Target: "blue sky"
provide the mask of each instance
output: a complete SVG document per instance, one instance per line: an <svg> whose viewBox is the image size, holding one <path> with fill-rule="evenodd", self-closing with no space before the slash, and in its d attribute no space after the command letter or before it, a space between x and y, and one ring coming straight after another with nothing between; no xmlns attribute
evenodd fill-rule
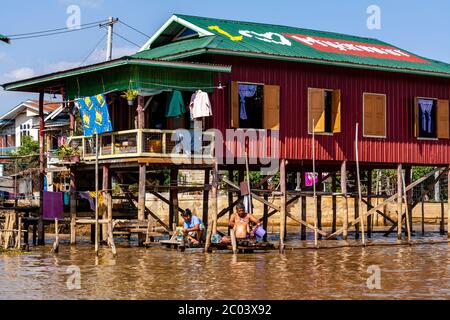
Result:
<svg viewBox="0 0 450 320"><path fill-rule="evenodd" d="M115 17L151 36L173 13L181 13L211 17L287 25L378 38L420 55L450 63L450 1L444 0L413 1L401 0L348 0L344 1L324 0L271 0L228 0L224 1L198 0L31 0L3 0L1 5L0 20L0 33L8 35L65 27L69 14L65 13L70 5L78 5L81 10L81 24L105 19L109 16ZM0 43L0 83L10 82L22 78L79 66L107 31L100 27L76 32L42 38L13 41L11 45ZM0 115L28 98L36 98L36 95L4 92L0 88ZM381 10L381 30L369 30L366 23L368 15L366 11L369 5L378 5ZM143 45L148 38L119 24L114 28L117 32L136 44ZM114 57L134 53L139 48L117 37L114 40ZM92 63L103 61L105 55L103 42L85 62Z"/></svg>

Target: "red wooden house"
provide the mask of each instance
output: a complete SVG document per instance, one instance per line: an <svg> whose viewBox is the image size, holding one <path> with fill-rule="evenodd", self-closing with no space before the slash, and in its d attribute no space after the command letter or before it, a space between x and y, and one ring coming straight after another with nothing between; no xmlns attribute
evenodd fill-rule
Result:
<svg viewBox="0 0 450 320"><path fill-rule="evenodd" d="M170 228L178 213L176 181L179 166L172 161L179 156L178 151L170 151L174 129L202 128L202 140L216 139L215 148L202 146L209 161L186 163L183 167L206 170L204 220L208 217L208 195L210 185L214 202L212 220L217 219L217 204L218 170L245 170L243 158L248 151L251 170L257 170L270 159L279 162L282 202L281 207L271 206L282 213L280 228L283 242L285 228L283 223L288 205L287 171L300 172L311 171L313 157L319 172L331 172L336 186L336 172L340 171L341 195L347 198L346 168L353 171L358 158L362 169L369 171L374 168L398 168L398 200L402 194L402 167L409 171L414 164L448 168L437 171L441 176L448 171L450 160L450 64L425 58L378 40L347 35L282 26L180 15L176 14L169 19L149 40L137 54L108 62L20 81L4 85L5 90L40 92L42 102L44 93L62 92L70 107L77 98L103 93L107 96L113 131L100 136L100 162L103 167L103 189L109 189L110 170L116 173L134 170L139 179L138 218L144 220L147 168L172 168L172 185L170 195ZM210 94L212 116L205 116L201 122L189 121L189 111L174 119L165 119L163 107L169 98L168 89L180 91L186 102L198 88ZM77 172L93 170L93 137L71 137L81 150L82 163L74 167ZM137 108L128 106L116 93L131 88L138 90ZM305 226L320 231L320 214L316 215L318 228L306 223L306 194L298 193L302 200L302 237L306 237ZM402 208L399 201L398 232L401 236ZM368 176L366 197L370 203L371 191L370 174ZM343 232L345 237L348 225L348 214L344 213ZM270 203L266 203L264 218L266 225ZM220 134L210 134L207 129L218 129ZM209 183L209 172L212 168L214 179ZM74 130L74 118L71 114L71 129ZM358 144L354 140L358 126ZM411 182L406 173L406 186ZM228 211L236 202L230 201Z"/></svg>

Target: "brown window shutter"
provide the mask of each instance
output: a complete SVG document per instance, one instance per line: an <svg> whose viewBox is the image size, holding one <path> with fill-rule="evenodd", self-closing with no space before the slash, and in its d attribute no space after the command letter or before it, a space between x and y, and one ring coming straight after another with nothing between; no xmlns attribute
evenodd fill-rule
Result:
<svg viewBox="0 0 450 320"><path fill-rule="evenodd" d="M414 133L414 137L419 137L419 120L420 122L419 115L419 106L418 99L416 96L414 104L414 125L413 129Z"/></svg>
<svg viewBox="0 0 450 320"><path fill-rule="evenodd" d="M386 96L378 94L371 94L365 93L364 98L364 136L385 137L386 135Z"/></svg>
<svg viewBox="0 0 450 320"><path fill-rule="evenodd" d="M441 139L449 139L450 137L449 116L449 101L447 100L438 100L437 111L437 124L438 138Z"/></svg>
<svg viewBox="0 0 450 320"><path fill-rule="evenodd" d="M264 115L263 113L264 129L279 130L280 126L280 87L276 85L264 85Z"/></svg>
<svg viewBox="0 0 450 320"><path fill-rule="evenodd" d="M375 135L381 137L385 137L386 135L386 96L382 95L375 95L374 97L375 103L375 107L374 114L375 118L374 125L374 129Z"/></svg>
<svg viewBox="0 0 450 320"><path fill-rule="evenodd" d="M311 133L313 132L312 126L314 120L314 132L320 133L325 132L325 90L321 89L309 88L308 91L309 96L308 97L309 108L308 117L308 132Z"/></svg>
<svg viewBox="0 0 450 320"><path fill-rule="evenodd" d="M370 94L364 94L364 115L363 113L364 120L363 118L364 123L363 127L364 133L363 131L364 136L371 136L375 135L374 131L375 115L375 109L374 96Z"/></svg>
<svg viewBox="0 0 450 320"><path fill-rule="evenodd" d="M231 97L231 127L234 128L238 128L239 126L239 102L238 83L236 82L232 82L231 85L231 93L230 91Z"/></svg>
<svg viewBox="0 0 450 320"><path fill-rule="evenodd" d="M334 90L332 93L332 132L335 133L340 133L341 131L341 91L339 90Z"/></svg>

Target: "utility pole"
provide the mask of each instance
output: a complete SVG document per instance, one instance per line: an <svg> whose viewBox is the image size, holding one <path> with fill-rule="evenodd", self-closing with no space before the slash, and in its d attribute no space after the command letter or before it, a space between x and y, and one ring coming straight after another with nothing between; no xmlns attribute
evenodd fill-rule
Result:
<svg viewBox="0 0 450 320"><path fill-rule="evenodd" d="M113 40L113 25L119 21L119 19L117 18L109 17L108 22L100 25L102 27L107 26L108 33L107 38L107 44L106 57L106 61L108 61L112 60Z"/></svg>

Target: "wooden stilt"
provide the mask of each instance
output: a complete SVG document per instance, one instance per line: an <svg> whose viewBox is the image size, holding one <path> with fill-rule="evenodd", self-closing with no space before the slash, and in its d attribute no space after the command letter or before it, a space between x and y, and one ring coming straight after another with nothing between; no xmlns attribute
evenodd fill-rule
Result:
<svg viewBox="0 0 450 320"><path fill-rule="evenodd" d="M140 164L139 167L139 181L138 202L138 220L142 221L145 220L145 205L146 185L146 165L144 164Z"/></svg>
<svg viewBox="0 0 450 320"><path fill-rule="evenodd" d="M367 173L367 212L370 210L372 202L372 170L368 170ZM372 237L372 216L367 216L367 237L370 238Z"/></svg>
<svg viewBox="0 0 450 320"><path fill-rule="evenodd" d="M232 248L233 254L237 254L238 253L237 246L237 241L234 229L231 229L231 236Z"/></svg>
<svg viewBox="0 0 450 320"><path fill-rule="evenodd" d="M109 165L105 164L104 164L102 168L103 169L102 180L102 190L104 202L103 201L102 215L102 219L109 219L108 214L108 201L107 203L108 196L110 192L109 190L110 188L110 178ZM102 225L102 239L103 241L107 241L107 240L109 233L108 229L106 225Z"/></svg>
<svg viewBox="0 0 450 320"><path fill-rule="evenodd" d="M232 207L233 200L233 194L230 189L230 191L228 193L228 202L229 212L228 220L230 219L232 214L233 214L233 205ZM228 177L230 181L234 181L233 176L233 170L228 170ZM231 229L232 228L228 227L228 235L231 235L230 231Z"/></svg>
<svg viewBox="0 0 450 320"><path fill-rule="evenodd" d="M317 228L320 230L322 230L322 197L321 195L317 195L316 208L317 206ZM317 191L323 191L323 184L321 183L320 182L322 176L322 172L320 171L318 171L318 181ZM322 237L319 233L318 238L320 241L322 238Z"/></svg>
<svg viewBox="0 0 450 320"><path fill-rule="evenodd" d="M347 176L346 161L341 162L341 170L340 174L341 178L340 184L341 182L341 193L342 193L344 197L343 202L343 232L342 236L343 240L347 240L348 228L348 206L347 185Z"/></svg>
<svg viewBox="0 0 450 320"><path fill-rule="evenodd" d="M38 229L38 245L45 245L45 232L43 216L44 215L43 211L44 205L43 199L45 178L45 133L44 110L44 92L40 92L39 95L39 153L39 164L40 200L39 214Z"/></svg>
<svg viewBox="0 0 450 320"><path fill-rule="evenodd" d="M22 218L20 215L18 218L18 226L17 241L17 249L20 250L22 246L22 240L21 242L22 236Z"/></svg>
<svg viewBox="0 0 450 320"><path fill-rule="evenodd" d="M445 214L444 203L442 199L440 201L441 211L440 228L440 234L443 235L445 234Z"/></svg>
<svg viewBox="0 0 450 320"><path fill-rule="evenodd" d="M397 191L398 195L397 202L397 214L398 218L397 223L397 237L400 241L402 238L402 220L403 210L402 201L403 203L402 196L403 193L402 188L402 164L398 164L397 171Z"/></svg>
<svg viewBox="0 0 450 320"><path fill-rule="evenodd" d="M304 194L304 196L301 196L301 220L306 222L307 220L307 198ZM301 189L303 192L306 188L305 181L305 171L302 167L301 174ZM307 236L307 230L305 225L301 224L301 240L306 240Z"/></svg>
<svg viewBox="0 0 450 320"><path fill-rule="evenodd" d="M70 217L71 221L70 226L70 244L75 246L76 242L76 224L77 204L76 183L75 177L75 173L74 169L71 169L70 176Z"/></svg>
<svg viewBox="0 0 450 320"><path fill-rule="evenodd" d="M422 191L421 204L421 224L422 234L424 237L425 233L425 207L424 209L425 201L424 203L425 196Z"/></svg>
<svg viewBox="0 0 450 320"><path fill-rule="evenodd" d="M214 163L212 170L211 196L212 203L211 210L208 215L208 226L205 247L205 252L209 252L209 250L211 243L211 238L213 234L217 231L217 219L218 215L217 208L217 199L218 177L218 168L217 163Z"/></svg>
<svg viewBox="0 0 450 320"><path fill-rule="evenodd" d="M354 217L355 219L359 218L359 202L357 197L355 197L354 200ZM355 223L355 239L359 239L360 235L360 225L359 223Z"/></svg>
<svg viewBox="0 0 450 320"><path fill-rule="evenodd" d="M336 230L337 220L337 200L336 195L334 195L336 192L337 184L336 173L333 173L332 178L332 187L331 185L333 195L332 196L332 232L333 234Z"/></svg>
<svg viewBox="0 0 450 320"><path fill-rule="evenodd" d="M58 220L56 217L54 222L55 228L55 239L52 250L53 253L58 253L59 249L59 229Z"/></svg>
<svg viewBox="0 0 450 320"><path fill-rule="evenodd" d="M358 208L362 208L362 198L361 181L360 177L359 160L359 141L358 143L359 135L359 123L356 123L355 148L356 172L357 176L358 197L358 201L359 203ZM360 221L361 225L361 229L362 241L363 245L365 245L365 241L364 220L364 214L362 210L361 212L361 217Z"/></svg>
<svg viewBox="0 0 450 320"><path fill-rule="evenodd" d="M263 205L263 228L264 230L268 230L268 215L269 207L265 202ZM264 200L268 202L269 196L267 193L264 193L263 198L264 196ZM265 190L269 189L268 188L268 184L266 180L263 185ZM267 231L266 234L264 236L263 241L267 241Z"/></svg>
<svg viewBox="0 0 450 320"><path fill-rule="evenodd" d="M170 189L169 193L170 197L169 199L170 203L169 214L169 227L170 225L173 229L173 224L178 225L179 220L178 217L178 191L176 188L177 186L178 188L178 169L176 168L172 168L170 172L170 183L171 187L175 187Z"/></svg>
<svg viewBox="0 0 450 320"><path fill-rule="evenodd" d="M410 220L410 216L408 210L408 200L407 196L406 187L405 177L406 176L402 175L402 181L403 195L405 203L406 209L406 215L405 213L406 219L406 233L408 241L409 243L411 240L411 235Z"/></svg>
<svg viewBox="0 0 450 320"><path fill-rule="evenodd" d="M450 238L450 171L447 175L447 193L448 197L447 206L447 233L449 240Z"/></svg>
<svg viewBox="0 0 450 320"><path fill-rule="evenodd" d="M280 233L279 248L280 252L284 251L285 244L284 243L286 230L285 229L286 223L285 225L286 213L286 160L281 158L280 163L280 189L281 193L280 214Z"/></svg>
<svg viewBox="0 0 450 320"><path fill-rule="evenodd" d="M409 224L409 234L410 236L413 231L413 217L412 212L413 214L413 209L411 204L411 200L413 195L413 190L409 190L405 195L406 201L405 199L405 204L408 216ZM412 175L412 171L411 167L407 167L409 168L405 168L405 173L403 182L405 187L411 183Z"/></svg>
<svg viewBox="0 0 450 320"><path fill-rule="evenodd" d="M213 221L213 223L212 234L218 233L217 232L218 208L218 191L219 177L218 166L216 162L215 164L212 171L212 175L211 198L211 210Z"/></svg>
<svg viewBox="0 0 450 320"><path fill-rule="evenodd" d="M207 188L205 188L203 192L203 203L202 207L203 215L203 222L206 223L207 223L208 219L208 215L209 197L209 189ZM205 187L210 185L210 169L206 169L205 171L204 169L204 183Z"/></svg>

